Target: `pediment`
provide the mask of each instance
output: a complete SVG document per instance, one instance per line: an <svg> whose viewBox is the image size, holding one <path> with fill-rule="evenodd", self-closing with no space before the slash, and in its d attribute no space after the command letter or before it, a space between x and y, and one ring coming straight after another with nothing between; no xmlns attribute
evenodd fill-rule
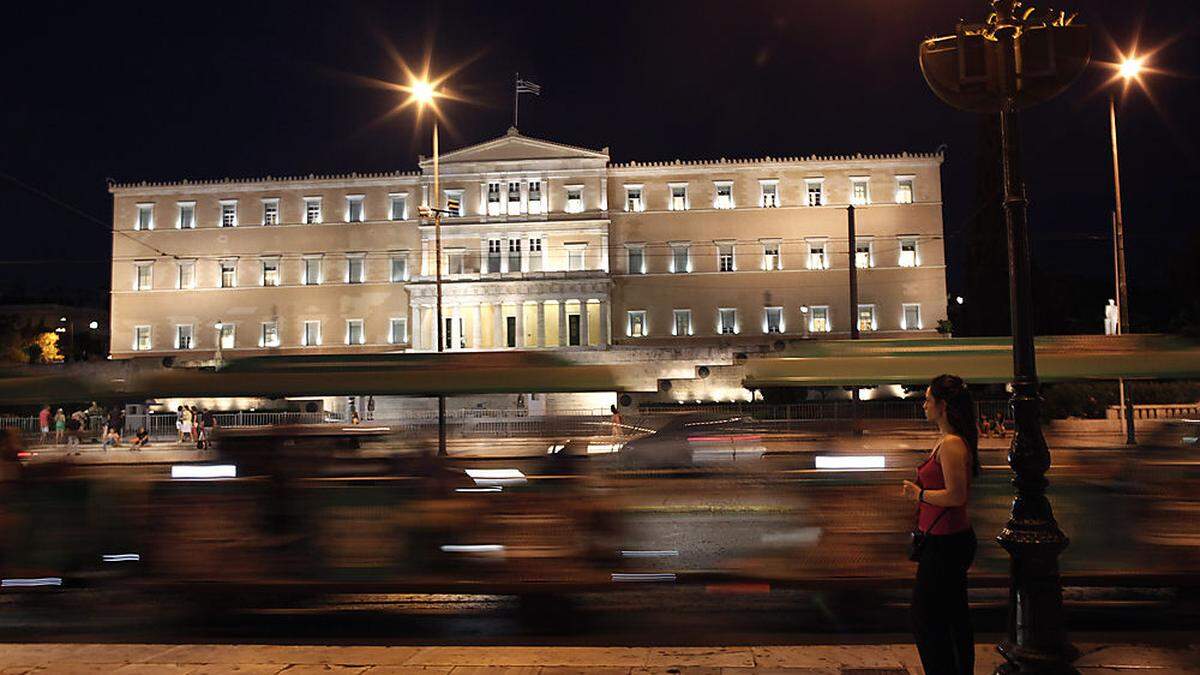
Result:
<svg viewBox="0 0 1200 675"><path fill-rule="evenodd" d="M607 162L609 158L607 147L599 151L523 136L511 128L508 133L504 136L446 153L441 154L439 160L442 165L451 164L548 160L599 160ZM422 158L420 164L423 169L432 165L431 158Z"/></svg>

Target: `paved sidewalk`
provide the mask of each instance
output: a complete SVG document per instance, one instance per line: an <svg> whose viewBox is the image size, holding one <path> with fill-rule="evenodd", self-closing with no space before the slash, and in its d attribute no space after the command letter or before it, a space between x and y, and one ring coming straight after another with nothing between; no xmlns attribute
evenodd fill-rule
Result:
<svg viewBox="0 0 1200 675"><path fill-rule="evenodd" d="M310 673L368 673L372 675L420 674L485 675L759 675L816 675L922 673L912 645L861 645L647 648L567 647L381 647L236 645L72 644L0 644L0 674L144 673L211 675L220 673L300 675ZM1084 673L1148 672L1157 674L1200 673L1200 642L1187 647L1170 648L1129 645L1078 645L1084 654L1075 664ZM979 645L976 673L990 673L1000 660L991 645Z"/></svg>

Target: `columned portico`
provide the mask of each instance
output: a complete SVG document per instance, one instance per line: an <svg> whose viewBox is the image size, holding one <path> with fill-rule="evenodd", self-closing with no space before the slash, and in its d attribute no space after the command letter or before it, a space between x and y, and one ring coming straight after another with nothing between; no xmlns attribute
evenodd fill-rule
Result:
<svg viewBox="0 0 1200 675"><path fill-rule="evenodd" d="M608 347L611 330L608 324L611 281L599 275L585 273L574 277L531 280L496 280L447 282L443 284L443 313L450 328L446 335L449 349L487 350L510 349L509 332L514 328L516 349ZM407 285L412 302L413 350L436 350L436 327L433 320L435 298L433 285L426 282L416 282ZM545 315L557 309L558 318L556 335L550 334L553 326ZM490 335L485 335L484 323L490 323ZM593 327L592 318L599 319ZM490 322L484 315L490 312Z"/></svg>

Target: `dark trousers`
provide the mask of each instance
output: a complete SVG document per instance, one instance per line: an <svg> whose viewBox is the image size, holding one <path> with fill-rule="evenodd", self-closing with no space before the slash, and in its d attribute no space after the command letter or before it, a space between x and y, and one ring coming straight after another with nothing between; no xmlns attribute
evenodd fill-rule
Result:
<svg viewBox="0 0 1200 675"><path fill-rule="evenodd" d="M928 535L919 561L911 608L914 637L926 675L970 675L974 668L974 635L967 599L967 572L973 561L976 549L976 538L973 530L948 535Z"/></svg>

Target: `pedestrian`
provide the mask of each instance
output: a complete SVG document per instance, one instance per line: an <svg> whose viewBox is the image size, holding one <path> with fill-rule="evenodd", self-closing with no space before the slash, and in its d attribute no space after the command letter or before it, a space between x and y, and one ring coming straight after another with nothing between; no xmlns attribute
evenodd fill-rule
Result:
<svg viewBox="0 0 1200 675"><path fill-rule="evenodd" d="M74 411L66 421L67 433L67 445L78 445L80 441L80 435L83 424L83 411Z"/></svg>
<svg viewBox="0 0 1200 675"><path fill-rule="evenodd" d="M183 405L177 406L175 426L177 430L177 443L182 444L183 440Z"/></svg>
<svg viewBox="0 0 1200 675"><path fill-rule="evenodd" d="M58 408L55 414L54 419L55 445L59 445L63 443L66 427L66 417L62 408Z"/></svg>
<svg viewBox="0 0 1200 675"><path fill-rule="evenodd" d="M140 450L149 444L150 440L149 434L145 426L141 426L136 430L134 438L131 442L131 450Z"/></svg>
<svg viewBox="0 0 1200 675"><path fill-rule="evenodd" d="M979 475L978 434L973 401L964 381L956 376L943 374L933 379L926 391L924 407L926 418L937 424L941 436L928 457L917 469L917 482L903 481L902 494L918 503L918 526L910 556L918 563L911 607L914 637L924 670L929 675L972 674L974 667L974 636L967 596L967 572L973 562L977 543L967 510L972 479Z"/></svg>
<svg viewBox="0 0 1200 675"><path fill-rule="evenodd" d="M39 414L39 426L41 434L40 444L44 444L48 443L50 431L51 416L52 417L49 405L44 405Z"/></svg>
<svg viewBox="0 0 1200 675"><path fill-rule="evenodd" d="M373 396L369 396L367 403L367 420L369 421L374 420L375 404Z"/></svg>
<svg viewBox="0 0 1200 675"><path fill-rule="evenodd" d="M361 420L360 416L356 410L351 410L351 424L356 425L360 424Z"/></svg>
<svg viewBox="0 0 1200 675"><path fill-rule="evenodd" d="M204 450L212 447L212 436L217 426L216 418L213 411L207 408L203 410L202 419L202 425L204 441L203 446Z"/></svg>
<svg viewBox="0 0 1200 675"><path fill-rule="evenodd" d="M105 431L105 436L103 445L106 450L109 445L116 447L120 445L124 424L124 414L119 406L113 406L109 412L108 418Z"/></svg>
<svg viewBox="0 0 1200 675"><path fill-rule="evenodd" d="M610 405L611 419L611 427L612 435L619 438L622 434L622 422L620 413L616 405Z"/></svg>
<svg viewBox="0 0 1200 675"><path fill-rule="evenodd" d="M183 443L186 436L189 443L194 441L193 426L193 416L189 406L180 406L178 415L180 428L179 442Z"/></svg>

